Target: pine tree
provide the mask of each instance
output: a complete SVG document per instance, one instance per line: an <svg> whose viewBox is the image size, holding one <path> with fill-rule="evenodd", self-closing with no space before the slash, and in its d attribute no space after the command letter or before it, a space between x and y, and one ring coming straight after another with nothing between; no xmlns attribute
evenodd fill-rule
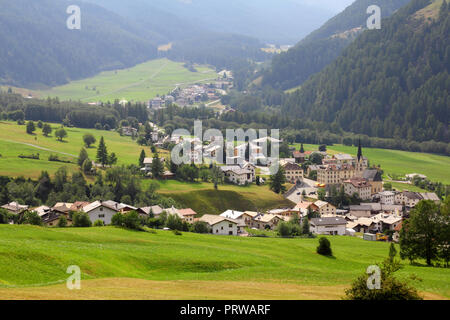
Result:
<svg viewBox="0 0 450 320"><path fill-rule="evenodd" d="M97 158L98 163L102 164L103 167L108 164L108 154L107 149L103 136L102 136L100 140L99 145L97 151L97 155L96 160Z"/></svg>
<svg viewBox="0 0 450 320"><path fill-rule="evenodd" d="M278 171L275 175L270 176L270 189L276 193L278 194L282 193L286 191L286 187L284 185L286 182L285 174L284 170L281 166Z"/></svg>
<svg viewBox="0 0 450 320"><path fill-rule="evenodd" d="M140 155L139 162L139 166L141 169L144 165L144 161L146 157L146 154L144 150L142 150Z"/></svg>
<svg viewBox="0 0 450 320"><path fill-rule="evenodd" d="M151 169L153 178L158 179L164 174L164 166L159 157L158 153L155 153L153 159Z"/></svg>
<svg viewBox="0 0 450 320"><path fill-rule="evenodd" d="M305 153L304 147L303 143L301 144L300 153L304 154L302 153Z"/></svg>

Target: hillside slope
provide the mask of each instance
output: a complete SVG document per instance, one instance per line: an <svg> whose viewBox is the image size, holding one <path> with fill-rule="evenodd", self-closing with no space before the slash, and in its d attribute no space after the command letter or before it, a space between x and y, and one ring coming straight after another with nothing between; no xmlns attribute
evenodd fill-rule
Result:
<svg viewBox="0 0 450 320"><path fill-rule="evenodd" d="M378 5L381 9L382 17L388 17L399 8L411 0L357 0L342 12L328 21L321 27L302 40L293 48L278 56L274 57L272 64L268 71L264 74L263 84L286 90L300 85L312 75L320 71L339 56L344 49L366 28L366 21L368 17L366 13L367 8L371 5Z"/></svg>
<svg viewBox="0 0 450 320"><path fill-rule="evenodd" d="M12 1L0 0L0 41L1 45L0 54L0 83L31 87L41 85L51 86L66 83L67 81L91 76L101 71L132 66L136 64L156 57L157 49L153 42L142 27L134 24L109 11L97 6L78 1L54 0L18 0ZM78 5L82 6L81 30L69 30L66 26L66 21L69 16L66 12L68 5ZM146 38L139 35L147 34Z"/></svg>
<svg viewBox="0 0 450 320"><path fill-rule="evenodd" d="M449 35L450 19L448 5L439 12L439 6L428 0L415 0L384 22L381 30L371 30L365 32L343 52L342 56L321 72L303 84L302 88L290 96L282 111L296 117L338 124L344 130L376 137L397 138L418 141L433 141L450 142L450 133L448 129L450 97L448 91L450 84L449 70L450 66L450 39ZM419 13L430 6L436 9L425 17Z"/></svg>
<svg viewBox="0 0 450 320"><path fill-rule="evenodd" d="M82 290L73 290L92 298L110 299L117 296L115 292L120 291L125 299L133 299L133 291L141 298L148 287L140 287L139 279L163 281L152 290L154 297L164 298L160 284L166 284L165 299L193 297L207 299L221 298L234 299L244 298L303 299L311 298L322 299L341 299L344 289L358 276L365 272L368 265L379 262L386 258L389 250L389 243L371 242L356 238L339 236L329 237L333 249L334 259L316 255L317 239L252 238L203 235L188 233L178 236L169 231L158 230L154 233L129 231L112 227L82 228L48 228L0 225L0 297L9 297L40 283L40 288L33 288L47 293L37 298L53 297L62 294L59 298L71 299L74 295L73 291L48 286L59 282L63 286L68 276L66 272L68 266L77 265L81 268ZM450 270L445 268L425 268L421 266L411 266L405 260L404 267L398 274L402 279L414 274L424 281L412 283L420 290L437 294L442 298L450 297L450 291L448 279ZM263 294L258 290L243 291L246 284L254 288L261 287ZM197 281L197 286L182 287L189 281ZM326 286L332 293L327 293L318 286ZM96 292L90 285L91 281L98 285ZM106 278L112 279L104 282L95 280ZM217 286L217 281L224 283L221 287ZM271 295L267 288L274 289ZM317 292L326 294L322 298ZM178 286L173 287L173 282L177 282ZM215 286L216 290L211 290L211 286ZM230 286L236 290L229 291Z"/></svg>

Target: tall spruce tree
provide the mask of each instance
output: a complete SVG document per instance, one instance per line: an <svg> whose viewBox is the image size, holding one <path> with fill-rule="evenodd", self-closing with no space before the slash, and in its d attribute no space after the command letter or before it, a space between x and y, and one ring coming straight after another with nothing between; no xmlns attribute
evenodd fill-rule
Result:
<svg viewBox="0 0 450 320"><path fill-rule="evenodd" d="M108 164L108 153L106 145L104 139L103 135L100 140L99 145L97 151L97 155L96 160L97 158L98 163L102 164L103 167Z"/></svg>
<svg viewBox="0 0 450 320"><path fill-rule="evenodd" d="M146 157L146 154L144 150L142 150L140 156L139 161L139 165L141 169L144 165L144 161Z"/></svg>
<svg viewBox="0 0 450 320"><path fill-rule="evenodd" d="M164 173L164 166L159 157L158 153L155 153L153 159L151 169L153 178L157 179L161 178Z"/></svg>

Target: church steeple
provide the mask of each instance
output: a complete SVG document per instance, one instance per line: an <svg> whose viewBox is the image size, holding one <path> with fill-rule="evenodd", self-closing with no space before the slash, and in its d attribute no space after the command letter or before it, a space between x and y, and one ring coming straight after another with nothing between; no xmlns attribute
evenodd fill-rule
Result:
<svg viewBox="0 0 450 320"><path fill-rule="evenodd" d="M360 162L363 156L362 152L361 139L359 139L358 153L357 156L358 162Z"/></svg>

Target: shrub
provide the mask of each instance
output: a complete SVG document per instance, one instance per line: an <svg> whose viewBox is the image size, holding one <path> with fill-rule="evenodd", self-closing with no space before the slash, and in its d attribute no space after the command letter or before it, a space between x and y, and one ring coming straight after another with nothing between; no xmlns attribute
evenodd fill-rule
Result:
<svg viewBox="0 0 450 320"><path fill-rule="evenodd" d="M91 227L92 225L92 223L87 213L81 212L75 212L73 215L73 226L76 227Z"/></svg>
<svg viewBox="0 0 450 320"><path fill-rule="evenodd" d="M181 236L182 234L180 231L176 230L174 230L173 233L178 236Z"/></svg>
<svg viewBox="0 0 450 320"><path fill-rule="evenodd" d="M42 220L40 216L35 212L26 211L23 215L21 220L21 224L25 224L41 226L42 224Z"/></svg>
<svg viewBox="0 0 450 320"><path fill-rule="evenodd" d="M117 213L112 217L111 224L114 226L123 226L124 220L124 218L122 214L121 213Z"/></svg>
<svg viewBox="0 0 450 320"><path fill-rule="evenodd" d="M179 230L179 231L183 230L183 223L181 219L178 215L172 214L170 215L169 215L167 219L166 226L172 230Z"/></svg>
<svg viewBox="0 0 450 320"><path fill-rule="evenodd" d="M10 215L8 211L4 209L0 208L0 224L8 224L10 219L9 218Z"/></svg>
<svg viewBox="0 0 450 320"><path fill-rule="evenodd" d="M123 224L126 228L134 230L140 230L141 228L141 221L139 215L136 211L131 211L123 216Z"/></svg>
<svg viewBox="0 0 450 320"><path fill-rule="evenodd" d="M319 239L319 245L317 248L317 253L321 255L328 256L332 256L332 251L330 242L327 238L323 237Z"/></svg>
<svg viewBox="0 0 450 320"><path fill-rule="evenodd" d="M198 221L193 224L193 230L195 233L204 234L209 233L210 231L210 229L207 223L202 221Z"/></svg>
<svg viewBox="0 0 450 320"><path fill-rule="evenodd" d="M290 224L286 222L282 222L278 225L278 229L277 229L279 236L284 237L290 237L291 235L291 228L292 230L291 224Z"/></svg>
<svg viewBox="0 0 450 320"><path fill-rule="evenodd" d="M389 257L382 263L377 265L380 272L380 289L369 289L368 283L370 283L369 274L365 273L358 277L352 284L351 288L345 291L346 296L343 299L350 300L375 300L379 301L394 300L422 300L422 298L414 287L410 286L408 282L404 280L399 280L394 277L394 273L402 268L401 264L394 258L397 254L395 247L391 246L389 253Z"/></svg>
<svg viewBox="0 0 450 320"><path fill-rule="evenodd" d="M103 221L101 220L97 220L95 221L93 226L96 227L103 227L105 225Z"/></svg>
<svg viewBox="0 0 450 320"><path fill-rule="evenodd" d="M67 225L67 218L65 216L61 216L59 219L57 226L57 227L62 228L66 227Z"/></svg>

